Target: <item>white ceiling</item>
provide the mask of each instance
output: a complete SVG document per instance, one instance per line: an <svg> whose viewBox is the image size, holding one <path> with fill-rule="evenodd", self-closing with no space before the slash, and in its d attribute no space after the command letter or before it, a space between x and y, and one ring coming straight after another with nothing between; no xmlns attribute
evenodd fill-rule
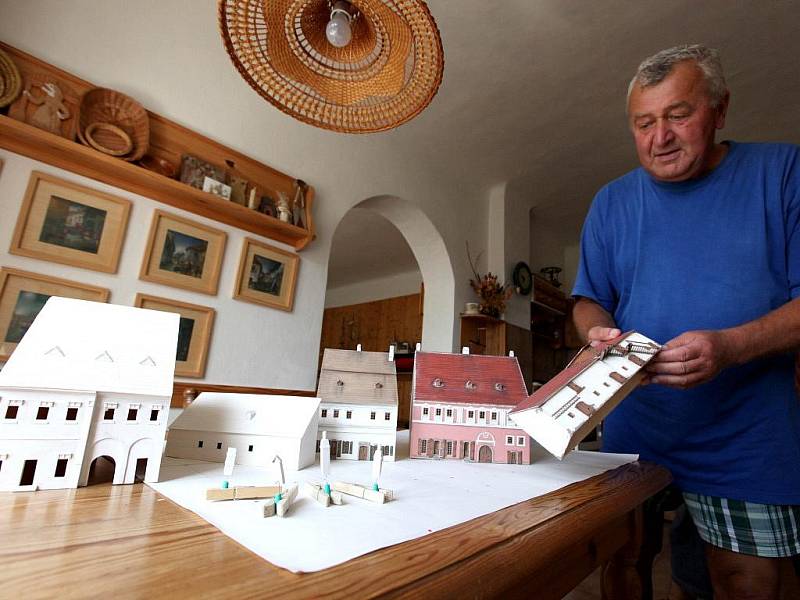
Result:
<svg viewBox="0 0 800 600"><path fill-rule="evenodd" d="M534 212L552 227L559 227L565 245L575 244L589 202L599 187L637 165L625 124L624 97L627 84L640 60L656 51L682 43L701 43L720 48L732 97L727 127L720 137L749 141L800 141L800 2L718 1L550 0L429 0L429 6L441 31L445 55L444 83L430 107L415 120L380 139L390 142L398 153L415 155L420 168L437 170L442 178L462 181L466 188L485 190L504 180L529 189ZM363 211L346 215L335 235L330 262L329 286L350 283L358 272L367 278L380 276L379 265L402 271L415 267L409 251L390 261L372 260L398 247L397 230L384 220Z"/></svg>

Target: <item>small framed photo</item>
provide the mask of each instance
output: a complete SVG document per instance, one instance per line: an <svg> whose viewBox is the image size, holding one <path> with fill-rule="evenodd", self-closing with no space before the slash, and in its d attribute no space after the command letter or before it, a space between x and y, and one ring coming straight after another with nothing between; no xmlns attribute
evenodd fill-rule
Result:
<svg viewBox="0 0 800 600"><path fill-rule="evenodd" d="M107 302L110 294L108 289L6 267L1 267L0 272L0 360L7 360L50 296L57 296L101 302Z"/></svg>
<svg viewBox="0 0 800 600"><path fill-rule="evenodd" d="M202 190L228 200L230 199L232 190L231 186L206 176L204 177Z"/></svg>
<svg viewBox="0 0 800 600"><path fill-rule="evenodd" d="M176 354L176 364L175 375L183 377L204 377L215 313L213 308L139 293L136 296L134 306L141 308L176 313L180 315L179 333Z"/></svg>
<svg viewBox="0 0 800 600"><path fill-rule="evenodd" d="M207 226L157 209L153 217L144 258L140 273L140 279L213 295L217 293L219 278L226 240L225 232Z"/></svg>
<svg viewBox="0 0 800 600"><path fill-rule="evenodd" d="M299 265L299 258L296 254L271 246L250 238L245 238L242 250L234 297L236 299L261 304L282 310L291 311L293 307L294 295Z"/></svg>
<svg viewBox="0 0 800 600"><path fill-rule="evenodd" d="M110 273L116 272L132 203L127 200L88 188L44 173L34 171L31 175L13 235L10 250L14 254Z"/></svg>
<svg viewBox="0 0 800 600"><path fill-rule="evenodd" d="M192 155L183 155L181 160L180 181L198 189L203 189L204 180L206 176L221 182L225 180L225 172L223 168L212 164Z"/></svg>
<svg viewBox="0 0 800 600"><path fill-rule="evenodd" d="M276 204L275 200L268 196L262 196L259 203L258 211L268 216L277 218L277 211Z"/></svg>

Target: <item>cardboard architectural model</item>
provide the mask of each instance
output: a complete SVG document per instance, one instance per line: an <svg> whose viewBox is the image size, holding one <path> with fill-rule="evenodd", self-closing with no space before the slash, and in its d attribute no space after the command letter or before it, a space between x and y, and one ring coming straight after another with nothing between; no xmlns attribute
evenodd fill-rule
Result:
<svg viewBox="0 0 800 600"><path fill-rule="evenodd" d="M511 415L533 438L555 456L561 458L573 448L615 407L638 385L644 374L643 368L659 350L660 346L650 339L636 332L627 332L615 339L594 347L586 346L566 368L540 388L529 398L514 409Z"/></svg>
<svg viewBox="0 0 800 600"><path fill-rule="evenodd" d="M51 296L0 373L0 490L23 490L73 488L87 484L91 467L102 456L114 463L113 483L156 482L158 478L172 390L179 321L177 314Z"/></svg>
<svg viewBox="0 0 800 600"><path fill-rule="evenodd" d="M527 389L516 357L442 353L417 352L415 357L412 393L410 443L409 451L412 458L447 458L489 463L531 464L531 439L509 416L510 411L521 402L527 399Z"/></svg>
<svg viewBox="0 0 800 600"><path fill-rule="evenodd" d="M269 467L277 454L281 457L283 466L291 470L301 469L315 462L315 438L317 430L319 399L310 397L202 392L169 427L166 456L203 460L213 462L224 462L229 448L236 448L236 464Z"/></svg>
<svg viewBox="0 0 800 600"><path fill-rule="evenodd" d="M398 408L396 366L389 353L345 350L339 349L325 349L324 353L317 394L321 399L318 440L322 435L322 431L326 431L330 442L330 458L357 460L371 460L376 449L380 446L385 460L394 462Z"/></svg>

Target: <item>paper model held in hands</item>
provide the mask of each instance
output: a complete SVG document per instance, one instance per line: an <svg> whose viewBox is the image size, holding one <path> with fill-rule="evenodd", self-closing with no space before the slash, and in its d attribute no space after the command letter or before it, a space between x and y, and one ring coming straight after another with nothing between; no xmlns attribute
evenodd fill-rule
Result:
<svg viewBox="0 0 800 600"><path fill-rule="evenodd" d="M568 366L513 410L510 415L520 426L559 460L572 449L608 415L639 383L644 374L643 368L661 348L654 341L637 332L628 332L608 342L603 343L595 347L587 346L578 354Z"/></svg>
<svg viewBox="0 0 800 600"><path fill-rule="evenodd" d="M330 443L331 459L371 460L377 448L381 448L385 460L394 461L396 442L398 403L396 368L392 352L370 352L326 348L324 352L317 394L321 399L318 441L323 430L327 430Z"/></svg>
<svg viewBox="0 0 800 600"><path fill-rule="evenodd" d="M415 356L412 395L410 441L410 458L454 459L486 463L531 464L531 439L508 415L515 406L527 399L527 391L517 359L511 356L470 355L465 347L463 354L417 352Z"/></svg>
<svg viewBox="0 0 800 600"><path fill-rule="evenodd" d="M315 462L315 443L318 419L319 398L309 397L202 392L169 427L166 456L224 463L229 448L236 448L236 464L269 467L276 454L282 458L284 467L291 471L299 470Z"/></svg>
<svg viewBox="0 0 800 600"><path fill-rule="evenodd" d="M93 463L103 456L114 463L113 484L157 481L173 385L179 318L178 314L51 296L0 373L0 490L25 490L71 488L86 485Z"/></svg>

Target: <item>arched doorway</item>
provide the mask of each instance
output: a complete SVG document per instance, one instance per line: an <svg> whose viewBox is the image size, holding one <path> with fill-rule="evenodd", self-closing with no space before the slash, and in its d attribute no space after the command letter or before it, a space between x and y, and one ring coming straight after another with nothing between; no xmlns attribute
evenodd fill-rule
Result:
<svg viewBox="0 0 800 600"><path fill-rule="evenodd" d="M479 450L479 457L478 462L483 463L492 463L492 450L491 446L487 445L482 445Z"/></svg>
<svg viewBox="0 0 800 600"><path fill-rule="evenodd" d="M102 455L94 459L90 464L87 485L91 485L107 483L113 483L116 467L116 463L114 459L107 455Z"/></svg>

